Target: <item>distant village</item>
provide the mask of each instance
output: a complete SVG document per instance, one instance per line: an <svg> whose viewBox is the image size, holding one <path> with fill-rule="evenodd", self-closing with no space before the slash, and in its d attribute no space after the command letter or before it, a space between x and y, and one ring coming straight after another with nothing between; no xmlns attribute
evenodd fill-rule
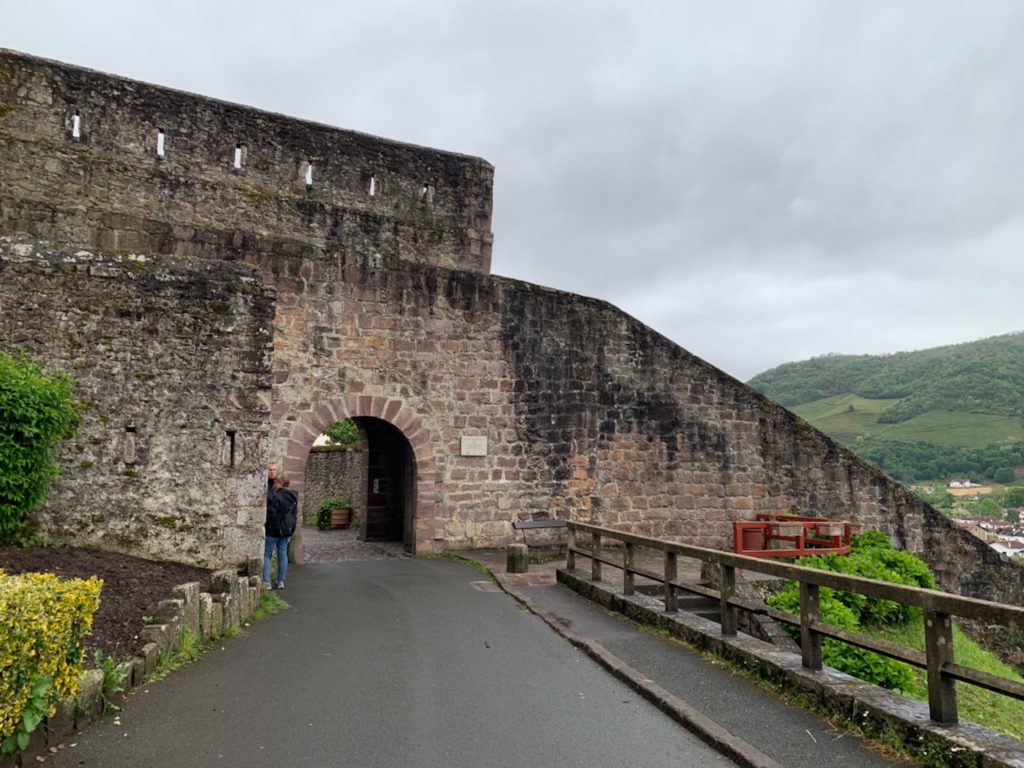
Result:
<svg viewBox="0 0 1024 768"><path fill-rule="evenodd" d="M1009 508L1005 519L988 516L962 514L963 508L954 507L949 511L953 520L956 525L989 544L992 549L1005 556L1024 558L1024 526L1020 522L1024 513L1024 507ZM971 481L968 477L949 480L944 486L945 492L955 497L958 502L977 502L992 491L991 487ZM933 485L913 486L914 490L929 494L935 494L937 488Z"/></svg>
<svg viewBox="0 0 1024 768"><path fill-rule="evenodd" d="M1001 554L1013 557L1024 556L1024 527L1019 524L1013 524L987 517L964 517L954 519L955 524L989 543L992 548Z"/></svg>

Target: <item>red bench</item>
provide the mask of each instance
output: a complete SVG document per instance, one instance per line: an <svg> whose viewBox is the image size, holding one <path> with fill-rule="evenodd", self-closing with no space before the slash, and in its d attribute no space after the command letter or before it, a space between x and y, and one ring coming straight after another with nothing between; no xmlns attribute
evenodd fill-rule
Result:
<svg viewBox="0 0 1024 768"><path fill-rule="evenodd" d="M756 557L796 557L826 553L849 554L852 525L848 521L793 515L769 514L758 514L755 521L737 521L733 523L734 533L734 553Z"/></svg>

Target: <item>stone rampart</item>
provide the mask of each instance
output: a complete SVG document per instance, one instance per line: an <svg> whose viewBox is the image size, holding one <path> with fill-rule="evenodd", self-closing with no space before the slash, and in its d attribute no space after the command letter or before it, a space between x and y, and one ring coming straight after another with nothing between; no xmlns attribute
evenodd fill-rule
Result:
<svg viewBox="0 0 1024 768"><path fill-rule="evenodd" d="M1020 597L1019 568L1003 568L1000 559L892 480L785 409L604 302L500 278L422 266L373 271L360 264L307 263L303 282L289 278L290 261L263 264L284 295L299 294L278 317L279 340L290 352L286 384L274 392L275 445L287 445L287 460L297 471L314 436L334 420L351 415L390 416L410 437L417 460L418 492L416 539L418 548L493 546L510 540L512 519L549 516L587 521L719 548L731 548L731 523L759 512L796 512L843 518L884 531L901 547L925 553L943 584L958 591L960 583L999 583ZM459 449L464 437L487 438L486 456L463 456Z"/></svg>
<svg viewBox="0 0 1024 768"><path fill-rule="evenodd" d="M0 49L0 185L5 191L0 214L0 231L19 231L44 240L123 251L239 259L258 252L286 252L305 247L335 254L355 253L372 262L411 260L485 272L490 268L493 167L483 160L346 131Z"/></svg>
<svg viewBox="0 0 1024 768"><path fill-rule="evenodd" d="M60 486L40 517L45 526L72 535L86 504L78 495L92 483L118 514L85 527L80 539L117 541L127 518L126 548L152 526L173 525L175 538L162 537L161 555L175 558L177 540L197 541L206 562L226 557L262 535L252 497L263 493L255 463L232 475L221 468L223 434L233 428L243 441L269 431L270 449L303 499L310 449L323 428L345 417L382 419L399 430L411 453L411 518L403 536L414 551L495 546L513 540L512 520L560 516L718 548L731 547L731 523L761 512L797 512L843 518L884 531L901 546L927 556L945 588L1024 604L1020 568L1010 566L874 468L785 410L608 304L487 274L491 168L484 161L387 142L9 53L0 57L0 231L84 247L113 272L82 270L65 250L44 280L45 252L7 265L5 320L37 329L26 346L82 378L86 398L101 403ZM166 264L191 276L186 280L140 282L131 267L140 257L93 251L96 242L144 254L148 268ZM178 531L180 515L161 514L170 504L191 510L200 494L210 501L210 524L197 531ZM177 488L175 469L194 460L214 473L213 493ZM168 285L194 286L195 311L159 302ZM379 196L359 187L360 169L386 167ZM429 168L450 169L436 183L431 200L415 198ZM124 460L133 424L135 454L159 456L128 473ZM312 191L295 180L303 158L316 151ZM80 343L47 342L42 329L67 326ZM233 170L230 151L244 138L250 164ZM241 365L262 350L273 332L273 363ZM63 296L79 309L73 325L64 320ZM140 377L153 376L149 399L137 397ZM155 129L165 130L165 158L156 156ZM124 296L125 317L111 307L108 295ZM3 348L26 345L20 334L6 334ZM76 110L81 136L68 134ZM266 381L273 381L267 415Z"/></svg>

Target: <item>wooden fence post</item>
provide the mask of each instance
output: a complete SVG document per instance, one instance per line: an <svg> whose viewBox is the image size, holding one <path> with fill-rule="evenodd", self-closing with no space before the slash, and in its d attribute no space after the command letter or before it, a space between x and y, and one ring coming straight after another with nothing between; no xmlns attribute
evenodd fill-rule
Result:
<svg viewBox="0 0 1024 768"><path fill-rule="evenodd" d="M669 613L675 613L678 609L678 603L675 588L672 583L676 580L678 575L677 554L673 552L666 551L664 563L664 595L665 611Z"/></svg>
<svg viewBox="0 0 1024 768"><path fill-rule="evenodd" d="M574 550L576 546L576 529L570 526L567 533L567 555L566 566L567 570L571 571L575 569L575 554Z"/></svg>
<svg viewBox="0 0 1024 768"><path fill-rule="evenodd" d="M623 591L624 595L633 595L635 591L635 576L631 569L634 567L635 553L634 548L634 544L626 541L624 549L623 574Z"/></svg>
<svg viewBox="0 0 1024 768"><path fill-rule="evenodd" d="M595 532L592 536L592 581L600 581L602 574L601 568L602 562L598 559L601 555L601 535Z"/></svg>
<svg viewBox="0 0 1024 768"><path fill-rule="evenodd" d="M819 619L820 613L819 601L820 597L820 589L818 585L800 581L800 590L801 647L803 667L813 670L820 670L822 666L822 636L812 629L811 623Z"/></svg>
<svg viewBox="0 0 1024 768"><path fill-rule="evenodd" d="M942 665L953 660L952 629L952 621L949 614L935 611L925 611L925 647L927 663L927 679L930 716L933 721L945 725L955 724L958 720L958 712L955 685L955 681L942 673Z"/></svg>
<svg viewBox="0 0 1024 768"><path fill-rule="evenodd" d="M738 614L736 606L730 605L728 601L735 596L736 588L736 570L734 566L730 566L723 563L720 567L720 611L721 635L729 637L736 637L738 627Z"/></svg>
<svg viewBox="0 0 1024 768"><path fill-rule="evenodd" d="M529 555L527 545L520 543L507 544L506 559L506 572L513 574L527 573L529 566Z"/></svg>

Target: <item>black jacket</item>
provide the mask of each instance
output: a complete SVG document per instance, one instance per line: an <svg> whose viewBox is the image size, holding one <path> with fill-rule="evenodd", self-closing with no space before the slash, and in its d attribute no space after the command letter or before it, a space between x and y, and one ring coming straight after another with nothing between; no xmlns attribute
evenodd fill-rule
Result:
<svg viewBox="0 0 1024 768"><path fill-rule="evenodd" d="M293 535L296 526L297 516L297 495L288 488L282 488L275 491L268 491L265 530L266 535L281 538Z"/></svg>

